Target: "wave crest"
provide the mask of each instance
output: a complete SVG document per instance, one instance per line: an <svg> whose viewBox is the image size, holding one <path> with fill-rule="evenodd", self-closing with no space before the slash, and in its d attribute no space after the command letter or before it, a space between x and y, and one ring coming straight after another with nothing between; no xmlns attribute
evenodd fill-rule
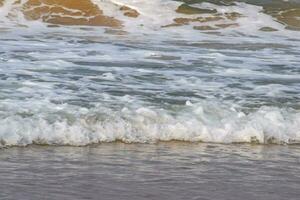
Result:
<svg viewBox="0 0 300 200"><path fill-rule="evenodd" d="M190 142L235 143L284 144L294 144L300 142L300 114L299 112L271 107L263 107L256 111L249 114L233 109L228 109L223 106L218 106L206 103L199 105L188 105L175 113L171 113L164 110L157 110L143 107L138 109L131 110L126 108L119 112L105 111L102 109L90 110L85 114L78 114L79 111L72 114L56 115L41 113L34 115L15 115L0 119L0 139L2 146L38 144L57 145L68 145L81 146L96 143L120 141L127 143L154 143L160 141L170 141L174 140Z"/></svg>

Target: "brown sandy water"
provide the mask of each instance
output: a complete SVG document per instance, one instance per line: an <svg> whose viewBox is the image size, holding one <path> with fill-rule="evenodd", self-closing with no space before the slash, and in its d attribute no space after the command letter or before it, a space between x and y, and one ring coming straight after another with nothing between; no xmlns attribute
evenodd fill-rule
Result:
<svg viewBox="0 0 300 200"><path fill-rule="evenodd" d="M17 7L19 6L20 11L22 12L27 20L41 20L47 23L59 25L80 25L97 26L120 27L122 26L122 19L117 19L113 17L106 16L103 12L102 8L97 6L94 1L88 0L79 0L75 1L61 0L29 0L22 3L16 0L12 0L13 4ZM237 3L244 2L258 6L262 6L265 13L271 15L276 20L286 26L287 29L295 30L299 30L300 26L300 4L296 1L289 1L277 0L273 1L269 0L258 1L240 0L234 1L230 0L221 2L212 0L205 1L201 0L184 0L182 5L178 6L176 12L188 15L184 18L174 19L174 24L165 25L165 27L174 26L185 25L189 22L197 22L218 21L224 19L229 19L233 21L237 18L243 16L243 13L225 13L225 15L220 14L214 9L209 9L193 7L193 5L201 3L213 3L222 6L231 6ZM113 3L118 8L117 10L123 11L124 16L136 18L141 14L135 9L125 5ZM194 27L197 30L215 30L219 28L225 28L230 27L232 23L222 23L222 21L217 26L212 29L212 27L206 25ZM210 14L210 17L193 17L194 14ZM5 0L0 0L0 6L3 6Z"/></svg>

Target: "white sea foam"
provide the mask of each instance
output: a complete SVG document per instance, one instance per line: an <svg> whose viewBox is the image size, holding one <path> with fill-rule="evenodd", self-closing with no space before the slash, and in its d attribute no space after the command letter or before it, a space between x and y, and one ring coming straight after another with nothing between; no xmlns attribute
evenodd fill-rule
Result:
<svg viewBox="0 0 300 200"><path fill-rule="evenodd" d="M128 143L151 143L161 141L168 141L175 140L193 142L236 143L257 143L264 144L268 143L285 144L300 143L300 113L292 110L281 109L272 107L263 107L254 112L247 114L234 108L226 108L226 105L220 105L213 103L204 102L200 104L193 104L189 103L174 114L167 112L166 110L142 107L137 109L124 108L121 112L115 112L108 109L99 107L91 110L76 108L66 105L56 106L47 101L47 106L54 106L45 108L43 104L37 105L35 110L19 109L17 109L18 113L8 115L0 118L0 137L2 146L37 144L62 145L87 145L93 143L120 141ZM11 111L14 109L7 104L6 109Z"/></svg>
<svg viewBox="0 0 300 200"><path fill-rule="evenodd" d="M154 0L150 1L136 0L92 0L93 3L97 4L104 13L105 14L121 21L123 25L122 29L133 34L141 33L144 34L155 34L155 31L164 32L171 34L180 38L202 38L196 35L202 35L202 31L192 30L194 25L212 25L216 24L212 21L206 22L191 22L191 25L188 25L176 27L162 28L173 23L175 18L194 18L206 16L210 16L210 14L202 14L186 15L175 11L183 2L168 0ZM235 3L235 5L229 6L221 6L206 2L199 4L193 4L192 7L213 9L217 10L219 14L223 14L232 12L239 13L243 16L238 18L233 22L238 24L238 27L226 28L218 31L227 33L233 30L254 36L258 34L262 36L273 34L272 35L293 37L293 32L284 29L284 26L280 23L276 22L271 16L262 12L262 7L248 4L246 3ZM45 24L39 22L39 20L33 21L29 21L24 18L22 11L22 5L27 2L24 0L16 4L14 0L6 0L0 10L1 21L6 23L0 23L0 25L5 26L6 28L12 25L15 27L20 26L30 27L31 29L44 30ZM120 10L120 6L126 6L135 10L139 13L139 16L135 18L124 16L124 13ZM267 26L277 29L278 31L272 33L259 31L258 29ZM218 22L217 23L234 23L231 21L225 19ZM75 18L77 16L70 16Z"/></svg>

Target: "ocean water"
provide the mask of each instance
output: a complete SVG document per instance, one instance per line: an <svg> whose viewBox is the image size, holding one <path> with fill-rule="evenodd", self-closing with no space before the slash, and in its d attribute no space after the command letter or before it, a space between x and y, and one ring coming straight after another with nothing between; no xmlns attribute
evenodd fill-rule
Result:
<svg viewBox="0 0 300 200"><path fill-rule="evenodd" d="M87 0L0 0L0 199L195 199L299 199L300 125L300 0Z"/></svg>
<svg viewBox="0 0 300 200"><path fill-rule="evenodd" d="M0 146L25 146L31 144L66 145L82 146L97 143L119 141L130 143L152 143L175 140L192 142L282 144L294 144L300 141L300 3L296 1L267 0L263 1L182 1L160 0L145 1L121 0L66 1L62 0L1 0L0 11Z"/></svg>

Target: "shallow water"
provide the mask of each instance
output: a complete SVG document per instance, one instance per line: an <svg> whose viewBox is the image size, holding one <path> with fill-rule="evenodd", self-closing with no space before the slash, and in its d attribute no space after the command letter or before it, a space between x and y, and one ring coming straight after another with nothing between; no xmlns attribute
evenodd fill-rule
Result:
<svg viewBox="0 0 300 200"><path fill-rule="evenodd" d="M80 147L69 147L31 146L24 148L17 147L0 150L0 199L6 199L146 199L229 199L261 200L286 199L295 200L299 198L300 176L300 150L299 146L259 145L224 145L185 143L171 143L147 144L126 144L122 143L102 144L98 146Z"/></svg>
<svg viewBox="0 0 300 200"><path fill-rule="evenodd" d="M174 140L222 143L234 143L238 142L257 143L295 144L300 142L300 34L297 30L300 4L295 1L227 1L173 1L169 0L137 1L128 0L108 1L77 1L39 0L21 1L5 0L0 8L0 142L2 146L37 144L78 145L115 141L149 143Z"/></svg>
<svg viewBox="0 0 300 200"><path fill-rule="evenodd" d="M298 0L182 0L75 0L0 0L0 199L189 199L261 199L266 200L299 199L300 177L300 31L300 4Z"/></svg>
<svg viewBox="0 0 300 200"><path fill-rule="evenodd" d="M299 0L226 0L222 1L210 0L75 0L0 0L0 199L195 199L243 199L248 200L299 199L300 171L300 5Z"/></svg>

